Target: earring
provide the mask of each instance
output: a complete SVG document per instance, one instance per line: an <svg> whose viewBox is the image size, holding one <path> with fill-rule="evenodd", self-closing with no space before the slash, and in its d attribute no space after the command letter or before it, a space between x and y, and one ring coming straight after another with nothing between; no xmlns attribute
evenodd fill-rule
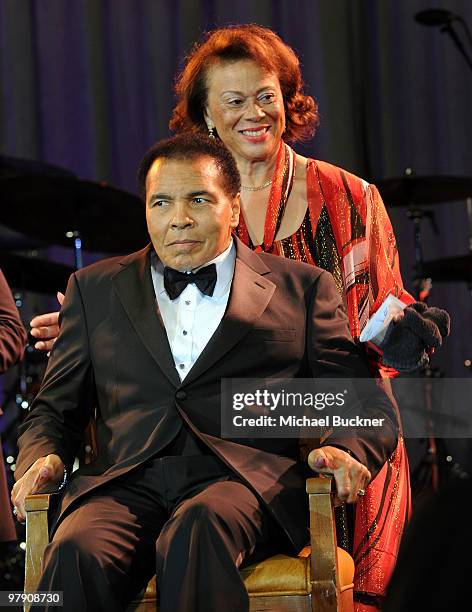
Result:
<svg viewBox="0 0 472 612"><path fill-rule="evenodd" d="M207 122L207 124L208 134L210 138L215 138L216 136L216 129L213 123L211 122Z"/></svg>

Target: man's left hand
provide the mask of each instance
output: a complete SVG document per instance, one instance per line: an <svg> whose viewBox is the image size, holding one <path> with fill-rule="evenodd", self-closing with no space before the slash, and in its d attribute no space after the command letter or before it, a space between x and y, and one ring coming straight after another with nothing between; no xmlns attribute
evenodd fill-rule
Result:
<svg viewBox="0 0 472 612"><path fill-rule="evenodd" d="M344 503L354 503L358 500L359 491L363 492L371 479L371 475L368 469L353 457L346 452L336 447L329 446L325 446L311 451L308 457L308 464L315 471L321 474L332 474L335 480L336 486L335 506Z"/></svg>

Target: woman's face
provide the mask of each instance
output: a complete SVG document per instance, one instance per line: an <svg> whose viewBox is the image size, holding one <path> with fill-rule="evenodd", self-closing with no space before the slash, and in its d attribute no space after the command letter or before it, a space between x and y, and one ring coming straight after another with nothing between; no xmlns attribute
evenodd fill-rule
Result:
<svg viewBox="0 0 472 612"><path fill-rule="evenodd" d="M283 99L278 76L272 73L268 73L251 60L240 60L236 61L218 61L207 70L206 80L208 95L205 116L206 120L213 123L221 139L232 153L237 162L269 160L276 156L285 125L285 116Z"/></svg>

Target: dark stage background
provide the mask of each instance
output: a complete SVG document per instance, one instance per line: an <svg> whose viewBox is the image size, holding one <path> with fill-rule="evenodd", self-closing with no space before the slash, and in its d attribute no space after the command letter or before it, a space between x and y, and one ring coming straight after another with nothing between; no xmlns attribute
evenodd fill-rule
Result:
<svg viewBox="0 0 472 612"><path fill-rule="evenodd" d="M418 175L471 175L472 165L471 144L472 73L448 36L437 29L416 24L413 14L431 5L426 0L268 0L227 2L216 0L0 0L0 152L5 155L48 162L92 181L104 180L116 187L136 193L135 170L144 151L157 139L168 135L167 124L173 104L172 81L187 51L205 30L228 23L254 22L274 28L301 56L306 88L320 103L321 125L313 141L298 151L339 165L372 181L401 175L408 166ZM435 284L430 301L452 311L455 332L436 359L449 376L466 376L463 361L472 355L471 298L465 283ZM440 233L435 237L428 221L424 221L425 259L465 254L468 246L466 207L461 201L433 206ZM389 208L398 238L405 283L413 291L413 230L403 208ZM43 224L52 224L67 202L55 209L44 212L36 202L31 202L30 216L37 220L38 236ZM434 5L452 10L472 25L472 4L467 0L436 1ZM112 209L108 223L103 223L103 233L114 223ZM70 253L60 253L61 258L72 264Z"/></svg>
<svg viewBox="0 0 472 612"><path fill-rule="evenodd" d="M449 38L436 27L424 27L414 21L415 12L431 7L428 0L141 0L0 0L0 154L26 160L38 160L71 171L83 179L107 182L116 188L136 193L135 172L142 154L155 140L169 135L167 125L173 105L172 80L190 46L207 30L224 24L253 22L271 27L300 54L306 88L320 103L321 125L312 143L296 147L301 153L335 163L373 182L402 175L408 166L418 175L471 175L472 167L472 72ZM466 282L434 283L429 303L446 308L452 315L453 333L433 362L447 376L466 377L472 375L463 362L472 357L471 294ZM434 212L439 234L435 234L428 220L423 221L425 260L468 253L468 231L465 201L445 202L428 207ZM414 256L412 223L406 216L406 207L391 207L387 201L399 244L403 276L408 290L413 291ZM42 226L53 225L69 205L66 197L54 207L32 199L24 204L36 227L34 238L43 239ZM22 313L24 320L55 305L51 294L22 286ZM17 252L42 260L54 260L73 265L72 250L48 244L43 249L29 247ZM472 3L468 0L436 0L431 4L457 13L472 27ZM15 235L5 221L5 202L0 201L0 251L8 253ZM104 207L103 236L112 228L125 239L128 227L117 224L112 207ZM27 392L32 395L43 360L30 354L26 369L30 368ZM6 412L1 430L12 432L18 415L15 406ZM18 374L16 370L6 378L7 400L15 397ZM41 263L34 278L47 281L52 269ZM470 447L465 442L458 452L466 464ZM86 262L102 255L95 253L86 255ZM457 31L466 40L459 23Z"/></svg>

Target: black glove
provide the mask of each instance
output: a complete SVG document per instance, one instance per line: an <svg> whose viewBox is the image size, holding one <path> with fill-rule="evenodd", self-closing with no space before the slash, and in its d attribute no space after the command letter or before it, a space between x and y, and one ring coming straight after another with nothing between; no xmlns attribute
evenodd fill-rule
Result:
<svg viewBox="0 0 472 612"><path fill-rule="evenodd" d="M388 328L384 339L379 347L383 351L382 362L386 365L394 368L401 372L411 372L429 363L428 351L439 348L442 344L442 339L450 334L450 316L446 311L435 307L428 307L424 302L415 302L404 309L404 317L397 323L391 322Z"/></svg>

